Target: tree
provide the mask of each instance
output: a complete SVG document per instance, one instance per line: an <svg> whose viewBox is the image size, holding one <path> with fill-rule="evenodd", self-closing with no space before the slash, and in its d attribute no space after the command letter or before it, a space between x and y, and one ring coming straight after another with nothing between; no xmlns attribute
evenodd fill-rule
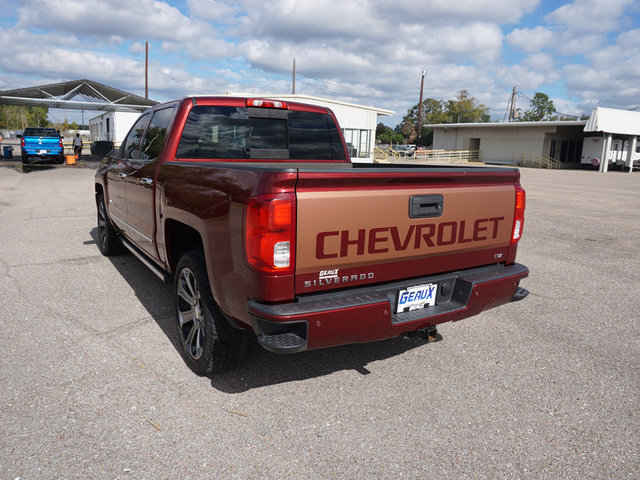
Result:
<svg viewBox="0 0 640 480"><path fill-rule="evenodd" d="M447 121L446 114L444 111L445 102L432 98L428 98L422 101L422 125L430 124L443 123ZM419 103L410 108L400 124L396 128L396 132L402 134L405 139L410 140L416 140L416 132L418 121ZM428 132L423 127L421 130L421 138L416 143L423 145L427 145L431 143L431 139Z"/></svg>
<svg viewBox="0 0 640 480"><path fill-rule="evenodd" d="M422 125L420 138L416 143L423 145L431 145L433 137L433 129L423 127L429 124L476 122L490 122L489 108L482 104L478 103L474 97L470 97L468 91L460 90L457 94L456 99L447 101L430 98L424 99L422 107ZM419 103L408 110L402 121L396 128L396 132L401 133L408 140L415 140L418 121Z"/></svg>
<svg viewBox="0 0 640 480"><path fill-rule="evenodd" d="M555 107L553 101L545 94L540 92L536 92L533 98L530 102L530 108L519 116L519 121L548 121L555 120L558 118L555 114Z"/></svg>
<svg viewBox="0 0 640 480"><path fill-rule="evenodd" d="M470 97L467 90L461 90L457 93L456 100L447 100L446 111L447 115L451 123L475 123L490 122L489 108L482 104L478 104L476 99L474 97Z"/></svg>
<svg viewBox="0 0 640 480"><path fill-rule="evenodd" d="M390 128L381 123L379 123L376 129L376 138L381 144L401 143L404 141L404 137Z"/></svg>
<svg viewBox="0 0 640 480"><path fill-rule="evenodd" d="M48 115L48 108L42 107L31 107L12 105L2 105L0 108L0 128L4 128L10 130L18 130L26 128L28 126L49 126Z"/></svg>

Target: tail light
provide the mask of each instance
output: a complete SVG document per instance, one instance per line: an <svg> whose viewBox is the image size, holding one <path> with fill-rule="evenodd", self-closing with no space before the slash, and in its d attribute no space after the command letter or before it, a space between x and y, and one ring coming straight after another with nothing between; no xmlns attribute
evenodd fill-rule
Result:
<svg viewBox="0 0 640 480"><path fill-rule="evenodd" d="M61 149L65 148L63 146L63 141L61 137L59 140L59 145Z"/></svg>
<svg viewBox="0 0 640 480"><path fill-rule="evenodd" d="M526 193L520 184L515 186L515 198L514 217L511 240L510 241L510 245L516 244L522 236L524 220L524 215L526 203Z"/></svg>
<svg viewBox="0 0 640 480"><path fill-rule="evenodd" d="M279 275L292 274L294 270L295 248L295 194L282 194L278 195L252 197L245 203L245 254L248 264L254 269L260 272L272 275Z"/></svg>
<svg viewBox="0 0 640 480"><path fill-rule="evenodd" d="M21 147L25 147L25 141L24 136L21 140Z"/></svg>

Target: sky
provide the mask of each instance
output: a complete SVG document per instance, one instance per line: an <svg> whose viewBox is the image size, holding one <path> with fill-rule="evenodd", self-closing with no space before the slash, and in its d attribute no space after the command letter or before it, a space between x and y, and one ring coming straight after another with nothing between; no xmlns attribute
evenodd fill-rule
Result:
<svg viewBox="0 0 640 480"><path fill-rule="evenodd" d="M0 91L81 79L87 79L144 96L145 41L149 41L149 98L164 102L190 94L252 93L257 95L291 93L293 59L296 63L296 92L396 111L395 115L378 119L393 128L419 99L422 71L426 71L423 98L452 99L463 89L489 108L492 120L503 121L513 87L518 86L517 106L526 111L535 92L547 93L560 113L571 115L589 114L594 106L628 109L640 106L640 0L234 0L0 0ZM76 119L77 111L50 111L49 120Z"/></svg>

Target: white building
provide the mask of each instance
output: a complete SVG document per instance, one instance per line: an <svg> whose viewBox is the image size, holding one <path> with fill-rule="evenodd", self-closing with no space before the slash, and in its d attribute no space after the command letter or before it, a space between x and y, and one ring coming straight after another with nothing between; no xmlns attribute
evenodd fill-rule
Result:
<svg viewBox="0 0 640 480"><path fill-rule="evenodd" d="M304 103L330 108L334 113L341 128L353 162L374 162L375 133L379 115L383 116L394 115L394 111L354 104L336 100L299 94L260 94L259 98L271 99ZM232 96L252 97L256 94L235 94Z"/></svg>
<svg viewBox="0 0 640 480"><path fill-rule="evenodd" d="M90 142L100 140L107 141L111 141L118 146L124 138L139 116L141 112L117 111L109 111L102 114L89 120L90 132Z"/></svg>
<svg viewBox="0 0 640 480"><path fill-rule="evenodd" d="M640 112L597 107L592 112L584 128L585 136L585 144L583 148L583 163L586 151L595 149L596 156L592 161L593 165L599 167L600 172L606 172L611 164L623 164L628 168L640 163L640 146L637 139L640 134ZM598 149L601 157L597 158ZM601 161L605 158L609 161Z"/></svg>
<svg viewBox="0 0 640 480"><path fill-rule="evenodd" d="M516 163L517 156L523 154L534 155L538 157L547 156L568 164L579 164L583 137L586 121L557 121L555 122L517 122L442 124L427 126L434 129L433 149L454 150L480 150L480 160L487 162L506 163Z"/></svg>
<svg viewBox="0 0 640 480"><path fill-rule="evenodd" d="M522 155L534 156L539 158L549 157L568 167L590 166L597 167L602 171L607 171L610 164L614 164L630 166L632 162L638 163L640 151L637 140L640 133L640 112L596 107L587 121L515 122L444 124L427 125L434 130L433 150L480 150L480 161L500 163L516 163L518 157ZM608 161L600 161L606 157Z"/></svg>

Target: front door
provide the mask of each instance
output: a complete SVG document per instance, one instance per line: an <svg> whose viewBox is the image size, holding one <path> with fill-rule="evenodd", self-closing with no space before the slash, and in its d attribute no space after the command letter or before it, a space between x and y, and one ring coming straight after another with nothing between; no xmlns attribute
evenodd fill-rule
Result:
<svg viewBox="0 0 640 480"><path fill-rule="evenodd" d="M160 153L164 145L166 132L174 111L174 106L155 111L141 141L138 158L130 160L126 181L127 189L127 222L131 238L144 252L152 257L157 258L154 242L156 224L154 198L154 191L155 175L158 165Z"/></svg>
<svg viewBox="0 0 640 480"><path fill-rule="evenodd" d="M107 174L107 206L110 218L126 236L132 236L127 221L127 178L131 171L131 161L135 161L139 156L139 146L145 127L149 120L150 115L146 114L139 118L129 132L122 144L118 153L118 161L112 163Z"/></svg>

